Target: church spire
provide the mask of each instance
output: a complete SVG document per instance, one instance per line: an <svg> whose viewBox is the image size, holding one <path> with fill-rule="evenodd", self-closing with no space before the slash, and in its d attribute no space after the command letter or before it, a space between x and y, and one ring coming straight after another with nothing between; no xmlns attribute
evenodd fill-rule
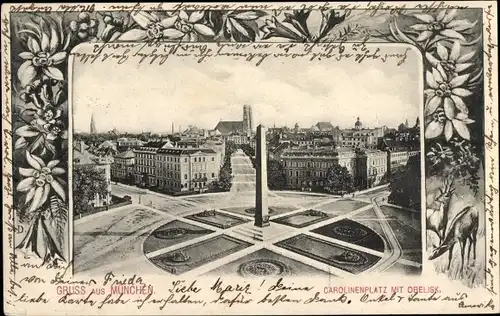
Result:
<svg viewBox="0 0 500 316"><path fill-rule="evenodd" d="M93 112L91 116L90 129L90 133L93 134L97 133L95 122L94 115L94 114Z"/></svg>

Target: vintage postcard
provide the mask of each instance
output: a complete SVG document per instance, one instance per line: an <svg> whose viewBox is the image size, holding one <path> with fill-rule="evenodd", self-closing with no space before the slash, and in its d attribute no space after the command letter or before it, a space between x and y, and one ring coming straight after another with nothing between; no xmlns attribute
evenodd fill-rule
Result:
<svg viewBox="0 0 500 316"><path fill-rule="evenodd" d="M2 3L1 17L2 87L3 259L4 313L8 315L222 315L449 313L496 313L500 312L498 102L498 61L497 4L493 1L440 1L368 2L128 3Z"/></svg>

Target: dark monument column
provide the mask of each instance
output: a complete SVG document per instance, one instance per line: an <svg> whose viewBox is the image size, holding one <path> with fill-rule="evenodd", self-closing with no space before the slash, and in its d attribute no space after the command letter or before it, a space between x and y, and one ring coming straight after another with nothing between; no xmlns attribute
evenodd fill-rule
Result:
<svg viewBox="0 0 500 316"><path fill-rule="evenodd" d="M256 153L255 157L256 165L256 197L255 220L255 226L260 227L269 226L268 196L267 177L267 162L266 139L266 129L261 125L257 126L256 141Z"/></svg>

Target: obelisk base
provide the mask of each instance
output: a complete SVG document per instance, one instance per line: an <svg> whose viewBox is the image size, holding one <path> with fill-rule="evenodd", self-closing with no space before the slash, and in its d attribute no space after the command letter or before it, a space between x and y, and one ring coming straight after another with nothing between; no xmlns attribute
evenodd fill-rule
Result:
<svg viewBox="0 0 500 316"><path fill-rule="evenodd" d="M263 227L259 227L253 225L249 223L245 225L241 225L234 230L234 234L235 233L243 237L250 238L259 241L266 241L271 240L281 235L292 232L292 228L282 225L270 225Z"/></svg>

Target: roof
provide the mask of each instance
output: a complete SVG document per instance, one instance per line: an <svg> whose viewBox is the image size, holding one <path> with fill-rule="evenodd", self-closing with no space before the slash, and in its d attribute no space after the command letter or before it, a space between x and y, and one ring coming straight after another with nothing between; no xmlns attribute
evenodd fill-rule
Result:
<svg viewBox="0 0 500 316"><path fill-rule="evenodd" d="M167 142L168 141L149 141L141 146L141 148L145 147L154 148L160 148L164 146Z"/></svg>
<svg viewBox="0 0 500 316"><path fill-rule="evenodd" d="M212 149L206 148L162 148L157 151L158 154L183 155L187 155L194 154L198 152L200 152L208 154L213 154L217 153Z"/></svg>
<svg viewBox="0 0 500 316"><path fill-rule="evenodd" d="M127 151L120 153L116 155L115 154L115 158L125 158L123 159L131 158L135 158L135 153L131 150L127 150Z"/></svg>
<svg viewBox="0 0 500 316"><path fill-rule="evenodd" d="M220 133L227 134L233 132L243 132L243 122L241 121L220 121L214 129L214 130L218 130Z"/></svg>
<svg viewBox="0 0 500 316"><path fill-rule="evenodd" d="M329 131L334 129L333 125L329 122L318 122L316 125L317 128L321 131Z"/></svg>

